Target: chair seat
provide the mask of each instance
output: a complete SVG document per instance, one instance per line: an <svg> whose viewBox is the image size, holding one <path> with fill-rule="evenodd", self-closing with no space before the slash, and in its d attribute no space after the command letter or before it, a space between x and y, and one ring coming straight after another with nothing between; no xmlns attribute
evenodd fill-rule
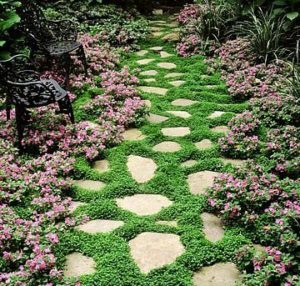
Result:
<svg viewBox="0 0 300 286"><path fill-rule="evenodd" d="M63 41L59 42L56 42L48 44L48 46L46 43L46 48L50 55L57 55L57 56L72 52L82 46L82 44L78 42L72 41Z"/></svg>

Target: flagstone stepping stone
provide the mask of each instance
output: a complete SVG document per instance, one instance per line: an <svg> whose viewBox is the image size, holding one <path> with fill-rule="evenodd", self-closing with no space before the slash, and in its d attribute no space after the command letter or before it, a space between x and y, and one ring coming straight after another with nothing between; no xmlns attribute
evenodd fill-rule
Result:
<svg viewBox="0 0 300 286"><path fill-rule="evenodd" d="M198 101L194 101L189 99L177 99L171 102L173 103L170 103L174 106L182 106L180 107L190 106L194 104L198 103Z"/></svg>
<svg viewBox="0 0 300 286"><path fill-rule="evenodd" d="M140 85L139 89L144 92L149 93L157 94L158 95L162 95L162 96L167 94L168 90L169 89L157 87L141 86Z"/></svg>
<svg viewBox="0 0 300 286"><path fill-rule="evenodd" d="M167 111L167 113L168 113L181 118L186 119L191 117L191 114L185 111Z"/></svg>
<svg viewBox="0 0 300 286"><path fill-rule="evenodd" d="M201 218L203 222L203 230L206 239L214 243L220 240L224 237L224 231L221 220L216 216L212 214L208 213L202 213L201 216Z"/></svg>
<svg viewBox="0 0 300 286"><path fill-rule="evenodd" d="M162 225L164 225L172 227L177 227L178 226L177 221L158 221L155 223Z"/></svg>
<svg viewBox="0 0 300 286"><path fill-rule="evenodd" d="M158 74L158 72L154 70L147 70L149 71L144 71L140 73L140 75L145 76L154 76Z"/></svg>
<svg viewBox="0 0 300 286"><path fill-rule="evenodd" d="M220 133L224 133L226 135L230 132L229 128L226 126L217 126L213 128L211 128L211 131Z"/></svg>
<svg viewBox="0 0 300 286"><path fill-rule="evenodd" d="M148 83L152 82L156 82L156 79L154 78L147 78L149 79L144 79L144 81Z"/></svg>
<svg viewBox="0 0 300 286"><path fill-rule="evenodd" d="M140 57L144 56L150 52L146 50L142 50L135 53L137 54L135 55L142 56Z"/></svg>
<svg viewBox="0 0 300 286"><path fill-rule="evenodd" d="M186 75L183 73L169 73L165 75L165 78L173 78L180 77Z"/></svg>
<svg viewBox="0 0 300 286"><path fill-rule="evenodd" d="M158 63L157 66L161 68L170 70L171 69L175 69L177 67L176 64L172 63L164 62L160 63Z"/></svg>
<svg viewBox="0 0 300 286"><path fill-rule="evenodd" d="M183 254L185 250L182 244L179 235L163 233L145 232L140 234L136 237L129 241L130 252L133 258L140 269L142 273L149 273L150 271L172 263L181 255Z"/></svg>
<svg viewBox="0 0 300 286"><path fill-rule="evenodd" d="M220 111L216 111L214 112L207 117L211 119L217 118L221 116L227 112Z"/></svg>
<svg viewBox="0 0 300 286"><path fill-rule="evenodd" d="M156 59L142 59L144 60L139 60L138 59L137 64L142 65L146 65L154 61Z"/></svg>
<svg viewBox="0 0 300 286"><path fill-rule="evenodd" d="M162 128L162 131L163 135L173 137L183 137L190 134L190 128L186 127L171 127L169 128Z"/></svg>
<svg viewBox="0 0 300 286"><path fill-rule="evenodd" d="M171 201L166 197L161 195L151 194L137 194L135 195L116 199L116 202L118 206L119 207L126 210L134 213L140 216L142 216L153 215L158 213L164 208L171 206L174 203Z"/></svg>
<svg viewBox="0 0 300 286"><path fill-rule="evenodd" d="M192 167L197 164L197 161L195 160L188 160L184 162L180 165L183 167Z"/></svg>
<svg viewBox="0 0 300 286"><path fill-rule="evenodd" d="M98 160L100 161L95 161L93 167L93 169L100 173L103 173L108 171L109 169L109 164L108 160Z"/></svg>
<svg viewBox="0 0 300 286"><path fill-rule="evenodd" d="M163 34L163 32L154 32L150 35L152 35L152 37L156 38L162 36Z"/></svg>
<svg viewBox="0 0 300 286"><path fill-rule="evenodd" d="M155 114L150 113L147 117L146 115L146 118L150 123L157 124L164 122L170 118L163 116Z"/></svg>
<svg viewBox="0 0 300 286"><path fill-rule="evenodd" d="M211 266L205 267L204 267L199 271L195 273L194 272L193 281L194 286L234 286L235 284L240 278L241 273L240 273L235 264L231 263L218 263Z"/></svg>
<svg viewBox="0 0 300 286"><path fill-rule="evenodd" d="M168 82L175 87L179 87L185 83L185 81L179 80L178 81L174 81Z"/></svg>
<svg viewBox="0 0 300 286"><path fill-rule="evenodd" d="M162 29L162 27L152 27L149 29L153 32L160 32Z"/></svg>
<svg viewBox="0 0 300 286"><path fill-rule="evenodd" d="M159 46L156 46L149 49L153 51L158 51L158 52L163 50L163 47Z"/></svg>
<svg viewBox="0 0 300 286"><path fill-rule="evenodd" d="M164 24L167 22L164 20L151 20L150 23L157 24Z"/></svg>
<svg viewBox="0 0 300 286"><path fill-rule="evenodd" d="M75 212L75 210L81 206L83 206L87 204L85 203L76 201L72 201L69 207L70 214L71 213Z"/></svg>
<svg viewBox="0 0 300 286"><path fill-rule="evenodd" d="M143 103L149 108L151 108L152 104L150 100L143 100Z"/></svg>
<svg viewBox="0 0 300 286"><path fill-rule="evenodd" d="M133 155L128 156L127 166L129 171L134 179L139 183L143 183L147 182L153 178L155 174L157 167L156 163L151 159Z"/></svg>
<svg viewBox="0 0 300 286"><path fill-rule="evenodd" d="M97 219L99 220L92 220L84 224L77 226L76 229L90 234L104 233L108 233L124 225L124 222L122 221L107 220L103 220Z"/></svg>
<svg viewBox="0 0 300 286"><path fill-rule="evenodd" d="M91 191L99 191L105 187L106 185L106 184L100 181L86 180L78 180L77 182L76 180L75 186Z"/></svg>
<svg viewBox="0 0 300 286"><path fill-rule="evenodd" d="M244 165L246 161L246 160L233 159L225 158L221 158L221 159L224 164L232 164L233 166L240 167Z"/></svg>
<svg viewBox="0 0 300 286"><path fill-rule="evenodd" d="M219 174L220 173L209 171L203 171L192 174L191 173L188 177L188 183L190 191L193 195L205 194L206 190L211 187L213 186L214 180Z"/></svg>
<svg viewBox="0 0 300 286"><path fill-rule="evenodd" d="M168 58L173 56L173 55L167 52L163 51L161 51L160 54L161 58Z"/></svg>
<svg viewBox="0 0 300 286"><path fill-rule="evenodd" d="M179 32L173 32L175 33L171 33L166 35L161 39L168 42L175 42L179 41L180 37Z"/></svg>
<svg viewBox="0 0 300 286"><path fill-rule="evenodd" d="M125 141L139 141L145 139L146 137L140 130L135 128L131 128L131 129L126 130L122 135Z"/></svg>
<svg viewBox="0 0 300 286"><path fill-rule="evenodd" d="M195 143L195 146L198 148L196 149L203 150L209 149L213 147L213 143L208 139L203 139L202 141Z"/></svg>
<svg viewBox="0 0 300 286"><path fill-rule="evenodd" d="M154 146L153 149L154 151L159 152L169 153L176 152L180 150L181 150L181 145L175 142L169 141L164 141Z"/></svg>
<svg viewBox="0 0 300 286"><path fill-rule="evenodd" d="M87 275L92 274L96 272L96 265L95 261L91 258L83 255L80 253L75 252L66 256L66 264L64 272L65 277L69 278L72 277L79 277L83 275Z"/></svg>
<svg viewBox="0 0 300 286"><path fill-rule="evenodd" d="M152 14L153 12L153 15L163 15L163 10L161 9L155 9L157 10L153 10Z"/></svg>

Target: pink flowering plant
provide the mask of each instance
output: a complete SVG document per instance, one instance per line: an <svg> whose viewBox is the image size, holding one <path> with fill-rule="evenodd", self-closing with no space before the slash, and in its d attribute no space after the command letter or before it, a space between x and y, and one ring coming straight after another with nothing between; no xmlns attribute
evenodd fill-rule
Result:
<svg viewBox="0 0 300 286"><path fill-rule="evenodd" d="M201 5L195 4L188 4L190 5L185 5L185 7L181 10L179 16L178 14L177 21L181 24L187 24L194 19L196 19L200 16L201 10Z"/></svg>

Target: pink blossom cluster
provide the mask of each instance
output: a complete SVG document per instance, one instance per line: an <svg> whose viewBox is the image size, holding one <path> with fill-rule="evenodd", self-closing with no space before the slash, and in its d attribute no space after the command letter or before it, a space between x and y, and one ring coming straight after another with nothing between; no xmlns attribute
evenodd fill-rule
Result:
<svg viewBox="0 0 300 286"><path fill-rule="evenodd" d="M185 7L181 10L179 16L178 14L177 21L181 24L186 24L192 20L192 19L196 19L199 17L201 10L201 6L197 4L188 4L190 5L185 5Z"/></svg>

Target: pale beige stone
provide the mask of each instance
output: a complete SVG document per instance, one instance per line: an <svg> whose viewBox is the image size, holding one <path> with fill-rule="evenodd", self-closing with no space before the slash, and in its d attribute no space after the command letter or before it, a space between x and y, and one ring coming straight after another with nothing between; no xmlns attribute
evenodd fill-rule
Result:
<svg viewBox="0 0 300 286"><path fill-rule="evenodd" d="M92 220L84 224L77 226L76 229L90 234L104 233L108 233L124 225L124 222L122 221L106 220L97 219L99 220Z"/></svg>
<svg viewBox="0 0 300 286"><path fill-rule="evenodd" d="M148 71L144 71L140 73L140 75L145 76L154 76L158 74L159 73L155 70L146 70Z"/></svg>
<svg viewBox="0 0 300 286"><path fill-rule="evenodd" d="M167 52L163 51L161 51L160 54L161 58L168 58L173 56L173 55Z"/></svg>
<svg viewBox="0 0 300 286"><path fill-rule="evenodd" d="M197 163L197 161L195 160L188 160L182 163L181 164L182 167L192 167L196 165Z"/></svg>
<svg viewBox="0 0 300 286"><path fill-rule="evenodd" d="M170 103L174 106L180 106L184 107L186 106L190 106L194 104L198 103L198 101L194 101L189 99L177 99L171 102L173 103Z"/></svg>
<svg viewBox="0 0 300 286"><path fill-rule="evenodd" d="M206 239L214 243L220 240L224 237L224 231L221 220L216 216L212 214L208 213L202 213L201 216L201 218L203 222L203 230Z"/></svg>
<svg viewBox="0 0 300 286"><path fill-rule="evenodd" d="M204 139L199 142L195 143L195 146L198 148L196 149L203 150L209 149L213 147L213 143L208 139Z"/></svg>
<svg viewBox="0 0 300 286"><path fill-rule="evenodd" d="M209 171L202 171L200 172L188 175L188 182L189 188L191 193L196 195L201 194L205 194L206 190L211 187L213 186L214 180L219 174L220 173Z"/></svg>
<svg viewBox="0 0 300 286"><path fill-rule="evenodd" d="M150 23L153 24L164 24L167 22L164 20L151 20Z"/></svg>
<svg viewBox="0 0 300 286"><path fill-rule="evenodd" d="M125 141L139 141L145 139L146 137L140 130L135 128L131 128L131 129L126 130L122 135Z"/></svg>
<svg viewBox="0 0 300 286"><path fill-rule="evenodd" d="M180 77L186 75L183 73L169 73L165 75L165 78L173 78Z"/></svg>
<svg viewBox="0 0 300 286"><path fill-rule="evenodd" d="M152 13L154 14L152 15L163 15L163 10L161 9L156 9L155 10L154 9Z"/></svg>
<svg viewBox="0 0 300 286"><path fill-rule="evenodd" d="M70 213L76 212L75 211L76 209L82 206L86 205L86 203L76 201L72 201L69 207L69 209Z"/></svg>
<svg viewBox="0 0 300 286"><path fill-rule="evenodd" d="M109 164L108 160L97 160L99 161L95 161L93 165L93 169L100 173L103 173L108 171L109 169Z"/></svg>
<svg viewBox="0 0 300 286"><path fill-rule="evenodd" d="M176 87L179 87L185 83L185 81L179 80L175 81L168 82L173 86Z"/></svg>
<svg viewBox="0 0 300 286"><path fill-rule="evenodd" d="M151 194L137 194L135 195L116 199L116 201L117 205L121 208L129 211L141 216L153 215L158 213L164 208L171 206L174 203L168 199L168 198L161 195Z"/></svg>
<svg viewBox="0 0 300 286"><path fill-rule="evenodd" d="M155 176L155 172L157 168L157 166L153 160L151 159L133 155L128 156L127 166L129 171L134 179L139 183L144 183L149 181L150 180Z"/></svg>
<svg viewBox="0 0 300 286"><path fill-rule="evenodd" d="M237 281L239 281L241 275L235 264L231 263L218 263L211 266L205 267L204 267L199 271L194 274L193 279L194 286L234 286Z"/></svg>
<svg viewBox="0 0 300 286"><path fill-rule="evenodd" d="M152 34L152 37L157 38L162 36L163 34L163 32L152 32L151 36Z"/></svg>
<svg viewBox="0 0 300 286"><path fill-rule="evenodd" d="M149 108L151 108L152 104L150 100L143 100L143 102L145 105L146 106Z"/></svg>
<svg viewBox="0 0 300 286"><path fill-rule="evenodd" d="M155 114L150 113L147 117L146 115L146 118L150 123L157 124L164 122L170 118L163 116Z"/></svg>
<svg viewBox="0 0 300 286"><path fill-rule="evenodd" d="M175 33L171 33L166 35L162 38L164 41L171 42L175 42L179 41L180 37L179 32L173 32Z"/></svg>
<svg viewBox="0 0 300 286"><path fill-rule="evenodd" d="M245 160L233 159L225 158L221 158L221 159L224 164L231 164L236 167L240 167L244 165L246 161Z"/></svg>
<svg viewBox="0 0 300 286"><path fill-rule="evenodd" d="M137 54L135 55L142 56L140 57L144 56L150 52L146 50L142 50L135 53Z"/></svg>
<svg viewBox="0 0 300 286"><path fill-rule="evenodd" d="M160 220L162 221L158 221L155 223L162 225L164 225L172 227L177 227L178 225L177 221L166 221Z"/></svg>
<svg viewBox="0 0 300 286"><path fill-rule="evenodd" d="M165 95L167 94L168 90L169 89L157 87L141 86L139 88L142 92L151 93L164 96Z"/></svg>
<svg viewBox="0 0 300 286"><path fill-rule="evenodd" d="M156 59L141 59L143 60L139 60L138 59L137 64L142 65L146 65L154 61Z"/></svg>
<svg viewBox="0 0 300 286"><path fill-rule="evenodd" d="M219 133L223 133L227 135L229 132L230 131L228 127L226 126L217 126L213 128L212 127L211 131Z"/></svg>
<svg viewBox="0 0 300 286"><path fill-rule="evenodd" d="M182 244L178 235L172 234L160 233L146 232L140 234L129 242L130 251L133 258L143 273L149 273L150 271L172 263L181 255L183 254L185 250Z"/></svg>
<svg viewBox="0 0 300 286"><path fill-rule="evenodd" d="M191 114L185 111L167 111L167 113L168 113L181 118L186 119L191 117Z"/></svg>
<svg viewBox="0 0 300 286"><path fill-rule="evenodd" d="M190 134L190 129L187 127L171 127L169 128L162 128L161 132L162 130L163 135L173 137L183 137Z"/></svg>
<svg viewBox="0 0 300 286"><path fill-rule="evenodd" d="M150 50L159 52L163 50L163 47L159 46L154 46L156 47L151 47Z"/></svg>
<svg viewBox="0 0 300 286"><path fill-rule="evenodd" d="M75 185L83 189L85 189L91 191L99 191L105 187L106 185L106 184L100 181L86 180L80 180L76 181Z"/></svg>
<svg viewBox="0 0 300 286"><path fill-rule="evenodd" d="M156 79L154 78L148 78L143 80L148 83L152 82L156 82Z"/></svg>
<svg viewBox="0 0 300 286"><path fill-rule="evenodd" d="M69 278L72 277L79 277L83 275L87 275L92 274L96 272L96 265L95 261L91 258L83 255L80 253L75 252L66 256L66 264L64 272L65 277Z"/></svg>
<svg viewBox="0 0 300 286"><path fill-rule="evenodd" d="M174 69L176 68L176 64L167 62L161 62L163 63L158 63L157 66L161 68L171 70L169 69Z"/></svg>
<svg viewBox="0 0 300 286"><path fill-rule="evenodd" d="M159 32L164 28L160 27L152 27L149 29L153 32Z"/></svg>
<svg viewBox="0 0 300 286"><path fill-rule="evenodd" d="M169 141L165 141L158 144L153 147L153 150L157 152L162 152L166 153L171 152L169 153L180 151L181 149L181 145L175 142Z"/></svg>
<svg viewBox="0 0 300 286"><path fill-rule="evenodd" d="M217 118L223 115L224 114L226 113L222 111L216 111L214 112L207 117L210 119L212 119Z"/></svg>

